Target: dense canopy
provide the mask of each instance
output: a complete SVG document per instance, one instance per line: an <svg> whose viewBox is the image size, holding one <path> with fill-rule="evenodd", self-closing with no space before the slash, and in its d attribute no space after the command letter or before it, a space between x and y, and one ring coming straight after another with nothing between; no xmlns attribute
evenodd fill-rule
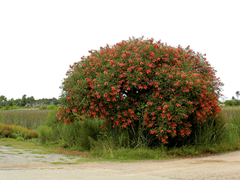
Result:
<svg viewBox="0 0 240 180"><path fill-rule="evenodd" d="M159 41L155 43L153 39L131 38L127 41L123 41L112 46L101 47L100 50L89 51L90 55L86 57L82 57L81 61L73 64L67 73L67 77L62 84L62 95L63 105L59 110L58 116L60 120L64 120L67 124L76 120L86 120L89 118L100 117L105 123L105 128L113 130L116 129L125 130L133 136L137 130L142 129L147 133L155 137L159 138L162 142L167 143L169 137L181 136L182 137L188 136L192 131L191 126L195 123L202 123L211 118L218 120L218 116L221 109L217 102L221 91L220 87L223 85L215 75L215 71L203 55L199 53L195 53L190 47L183 48L179 45L178 47L172 47L162 43Z"/></svg>

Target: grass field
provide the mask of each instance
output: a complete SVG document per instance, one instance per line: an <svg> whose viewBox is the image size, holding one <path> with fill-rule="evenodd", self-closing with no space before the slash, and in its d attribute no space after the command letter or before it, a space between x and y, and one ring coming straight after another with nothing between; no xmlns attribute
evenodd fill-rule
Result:
<svg viewBox="0 0 240 180"><path fill-rule="evenodd" d="M41 125L42 125L47 116L50 111L49 109L44 110L32 109L34 110L24 109L21 109L17 110L13 110L1 111L0 109L0 122L5 124L12 125L17 125L25 127L29 129L35 130Z"/></svg>
<svg viewBox="0 0 240 180"><path fill-rule="evenodd" d="M42 110L34 109L21 109L17 110L13 110L1 111L0 109L0 122L5 124L14 125L19 125L27 128L30 129L36 130L40 125L42 125L47 116L50 111L49 109ZM227 117L227 119L235 118L240 116L240 107L222 107L223 112Z"/></svg>
<svg viewBox="0 0 240 180"><path fill-rule="evenodd" d="M229 119L233 117L239 117L240 115L240 107L222 107L222 110L223 112L228 118Z"/></svg>

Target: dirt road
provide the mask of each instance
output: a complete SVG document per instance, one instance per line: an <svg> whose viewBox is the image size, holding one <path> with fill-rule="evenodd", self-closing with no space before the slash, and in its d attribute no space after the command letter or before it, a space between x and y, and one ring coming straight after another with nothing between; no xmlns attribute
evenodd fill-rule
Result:
<svg viewBox="0 0 240 180"><path fill-rule="evenodd" d="M159 161L120 162L96 162L75 164L71 164L77 160L77 158L71 159L63 155L51 154L37 154L39 153L26 150L18 150L3 146L0 146L0 179L3 180L56 180L64 180L68 179L75 180L79 179L88 180L133 180L196 180L215 180L240 179L240 151L237 151L220 155L198 158L178 159ZM69 164L59 164L60 162ZM54 162L57 164L50 164Z"/></svg>

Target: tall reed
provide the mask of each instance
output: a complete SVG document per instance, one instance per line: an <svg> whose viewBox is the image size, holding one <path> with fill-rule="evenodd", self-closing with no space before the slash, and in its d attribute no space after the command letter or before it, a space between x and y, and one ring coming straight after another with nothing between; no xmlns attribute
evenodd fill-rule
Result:
<svg viewBox="0 0 240 180"><path fill-rule="evenodd" d="M50 111L51 110L26 110L23 109L19 110L10 110L4 111L0 110L0 122L5 124L12 125L17 125L25 127L29 129L31 129L35 130L41 125L42 125L47 116Z"/></svg>

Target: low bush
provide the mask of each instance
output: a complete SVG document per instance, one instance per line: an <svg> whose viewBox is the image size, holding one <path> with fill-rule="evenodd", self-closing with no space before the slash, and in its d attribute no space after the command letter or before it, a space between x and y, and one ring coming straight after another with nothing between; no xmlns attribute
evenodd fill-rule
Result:
<svg viewBox="0 0 240 180"><path fill-rule="evenodd" d="M24 127L20 126L12 125L8 125L1 123L0 124L0 136L3 137L7 137L14 138L21 137L25 139L38 138L38 134L37 131L33 130L30 130Z"/></svg>
<svg viewBox="0 0 240 180"><path fill-rule="evenodd" d="M90 137L95 140L97 140L100 134L101 130L100 126L104 126L102 120L96 118L88 121L77 121L72 123L67 126L63 122L58 119L56 115L58 111L55 109L50 111L43 125L42 125L38 128L39 138L42 143L59 143L64 147L74 147L80 150L89 150L90 148L90 142L89 137Z"/></svg>

